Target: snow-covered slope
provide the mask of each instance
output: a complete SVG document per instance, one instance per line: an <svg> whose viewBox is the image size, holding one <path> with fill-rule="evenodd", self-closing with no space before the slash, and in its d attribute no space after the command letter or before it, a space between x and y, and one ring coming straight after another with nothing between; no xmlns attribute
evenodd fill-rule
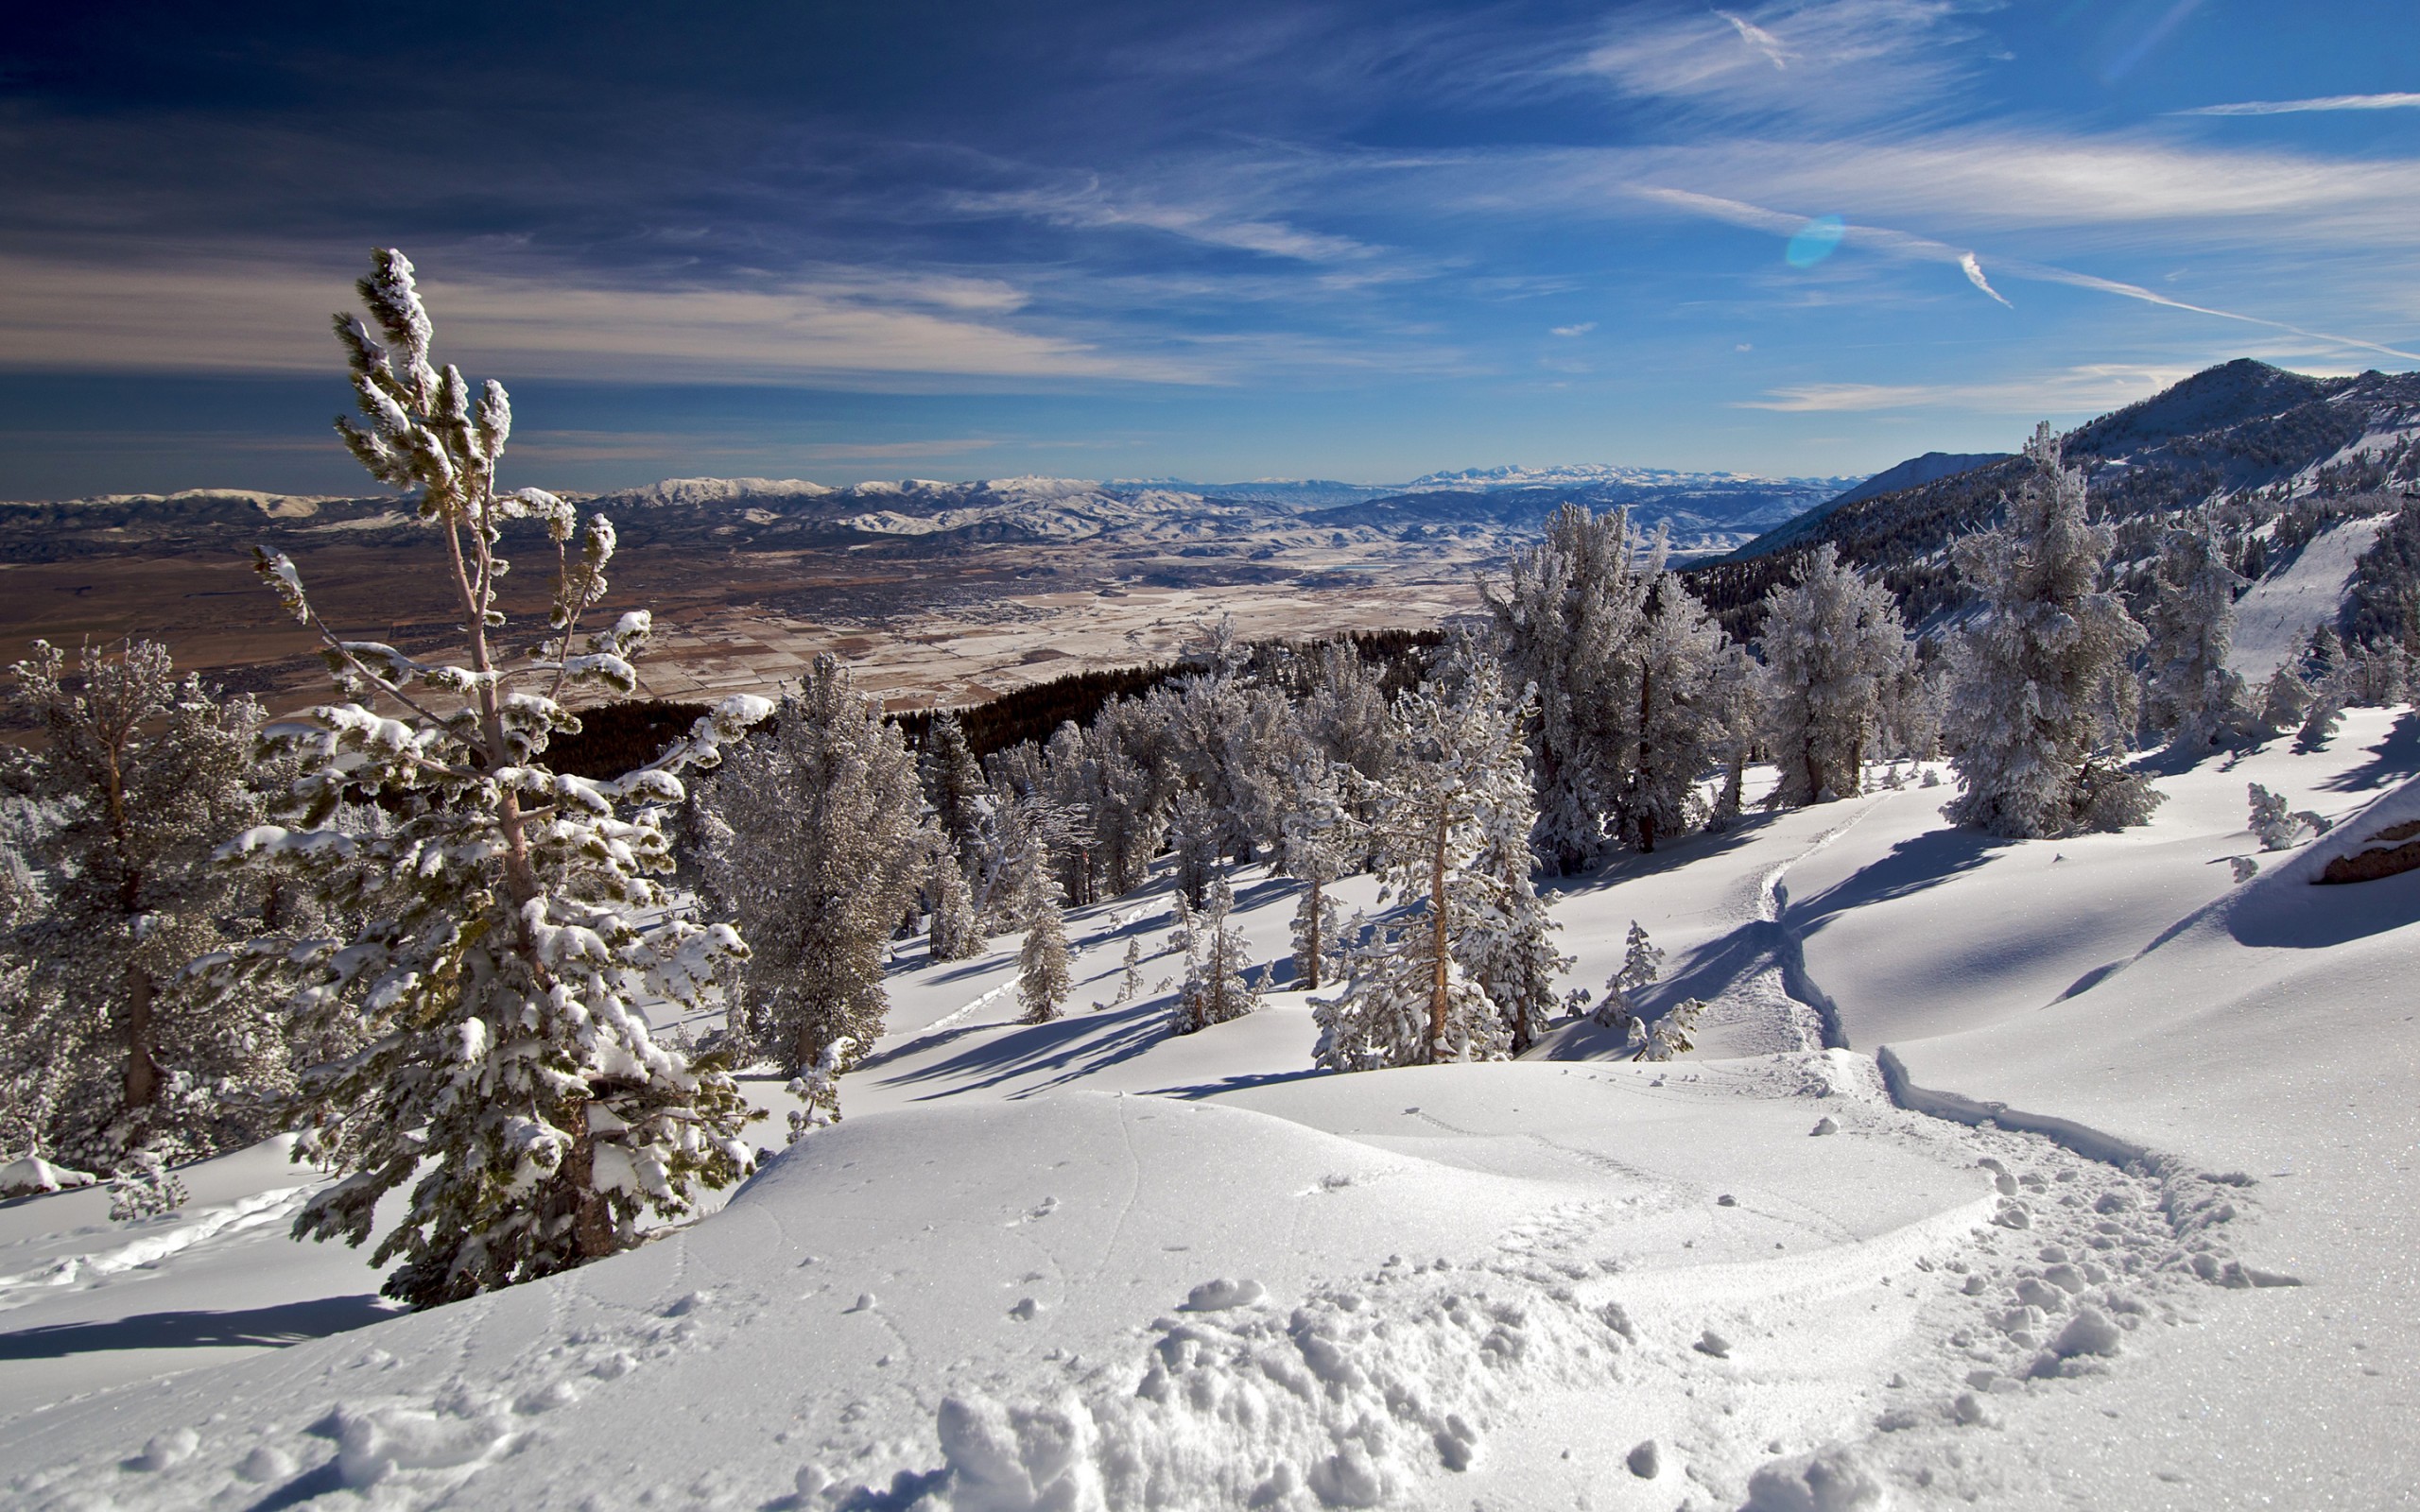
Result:
<svg viewBox="0 0 2420 1512"><path fill-rule="evenodd" d="M2280 665L2302 655L2315 627L2338 624L2357 559L2372 545L2392 517L2383 515L2346 521L2315 536L2290 564L2253 585L2236 603L2237 623L2228 663L2256 688Z"/></svg>
<svg viewBox="0 0 2420 1512"><path fill-rule="evenodd" d="M2326 751L2268 750L2159 780L2170 799L2143 831L2065 842L1993 844L1942 827L1943 788L1910 787L1751 821L1577 880L1553 895L1576 985L1602 982L1634 917L1671 953L1651 1010L1688 993L1716 1000L1700 1055L1663 1067L1606 1059L1605 1032L1571 1023L1518 1064L1317 1074L1303 993L1190 1038L1166 1034L1166 993L1108 1007L1128 940L1142 941L1147 984L1173 973L1164 892L1075 913L1077 998L1059 1022L1015 1023L1012 945L945 966L902 952L890 1033L842 1087L847 1121L782 1155L717 1213L634 1253L545 1282L272 1350L267 1297L335 1298L287 1337L372 1304L358 1259L225 1224L127 1266L130 1238L75 1192L1 1209L0 1482L11 1505L952 1508L1406 1505L1513 1507L2381 1506L2420 1480L2408 1383L2420 1376L2410 992L2420 874L2316 889L2289 856L2236 889L2249 781L2346 817L2420 771L2420 720L2358 710ZM259 1151L159 1234L251 1200L270 1215L298 1177ZM1283 989L1289 885L1245 872L1237 921ZM2406 813L2382 807L2319 847L2358 846ZM167 1378L175 1361L239 1347L263 1352Z"/></svg>

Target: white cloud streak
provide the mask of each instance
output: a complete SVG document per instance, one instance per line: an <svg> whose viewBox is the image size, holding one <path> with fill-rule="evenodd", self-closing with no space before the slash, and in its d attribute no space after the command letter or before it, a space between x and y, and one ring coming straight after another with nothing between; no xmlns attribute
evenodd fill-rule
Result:
<svg viewBox="0 0 2420 1512"><path fill-rule="evenodd" d="M635 381L791 382L836 374L1121 380L1189 384L1219 381L1208 366L1169 356L1119 354L1076 339L1018 330L979 316L1003 314L1024 301L1009 285L980 279L908 282L874 272L773 289L627 289L514 279L436 277L424 284L457 358L485 369L530 376ZM334 371L337 352L326 329L330 311L353 304L349 269L239 261L96 266L0 254L0 363L21 369L130 371Z"/></svg>
<svg viewBox="0 0 2420 1512"><path fill-rule="evenodd" d="M1976 254L1971 251L1961 255L1959 265L1971 284L1979 290L2005 307L2013 308L2009 301L1999 294L1989 283Z"/></svg>
<svg viewBox="0 0 2420 1512"><path fill-rule="evenodd" d="M1995 257L1995 266L2008 276L2084 288L2181 311L2257 326L2337 346L2418 362L2420 353L2361 338L2342 335L2265 318L2187 301L2138 285L2038 262ZM1804 217L1734 199L1644 184L1632 190L1639 197L1754 229L1788 234L1806 223ZM1976 286L1996 299L2001 298L1983 282L1977 255L1927 238L1891 229L1850 223L1844 241L1909 259L1954 263Z"/></svg>
<svg viewBox="0 0 2420 1512"><path fill-rule="evenodd" d="M1849 413L1921 409L1954 409L2031 419L2051 414L2103 413L2160 391L2192 373L2190 367L2096 364L2080 366L2053 373L1984 384L1890 385L1842 383L1787 386L1772 389L1761 399L1735 402L1732 407L1789 413Z"/></svg>
<svg viewBox="0 0 2420 1512"><path fill-rule="evenodd" d="M2309 112L2354 112L2409 109L2420 109L2420 93L2386 93L2380 94L2334 95L2285 101L2249 101L2220 104L2176 111L2169 113L2187 116L2256 116Z"/></svg>

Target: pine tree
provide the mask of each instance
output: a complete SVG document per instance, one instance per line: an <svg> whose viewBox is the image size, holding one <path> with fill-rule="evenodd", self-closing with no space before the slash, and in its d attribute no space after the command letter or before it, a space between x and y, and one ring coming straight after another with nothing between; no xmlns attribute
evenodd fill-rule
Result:
<svg viewBox="0 0 2420 1512"><path fill-rule="evenodd" d="M9 749L8 786L58 817L34 836L48 892L12 875L8 954L19 966L11 1011L12 1079L42 1090L30 1144L94 1170L147 1170L260 1138L286 1084L285 1040L261 993L245 991L215 998L183 973L186 962L227 942L242 901L209 863L215 845L259 818L262 800L247 783L260 708L247 697L221 701L193 677L178 679L165 646L143 641L112 657L86 646L74 677L58 648L37 640L31 657L15 664L11 702L19 718L43 733L39 750Z"/></svg>
<svg viewBox="0 0 2420 1512"><path fill-rule="evenodd" d="M744 971L740 1022L752 1045L796 1075L821 1062L824 1046L841 1036L865 1048L880 1039L888 1014L885 950L926 877L925 865L939 840L924 816L923 791L899 728L882 717L879 703L857 693L848 668L826 653L775 708L771 728L730 750L706 797L716 821L706 871L710 892L731 913L752 952Z"/></svg>
<svg viewBox="0 0 2420 1512"><path fill-rule="evenodd" d="M961 723L954 712L943 710L933 714L919 765L925 795L934 811L937 823L948 838L962 870L971 871L976 864L980 835L979 799L985 786L982 773L965 738Z"/></svg>
<svg viewBox="0 0 2420 1512"><path fill-rule="evenodd" d="M341 699L267 725L264 745L296 762L294 827L257 825L219 850L225 866L283 878L360 927L300 945L277 936L206 964L224 982L269 972L300 975L291 1008L305 1034L331 1021L359 1024L367 1048L302 1076L297 1153L344 1174L304 1204L295 1234L364 1243L389 1191L410 1188L372 1263L402 1258L387 1294L422 1307L568 1268L635 1244L643 1211L670 1219L692 1210L698 1188L735 1181L752 1159L737 1133L753 1115L722 1065L658 1040L633 1000L645 991L694 1011L719 961L745 950L728 925L699 926L669 911L658 878L673 867L661 817L683 794L677 771L714 761L717 748L769 711L765 700L735 696L648 765L610 783L552 773L543 762L548 737L579 727L560 698L577 688L631 692L648 616L633 611L576 645L579 622L603 596L614 533L603 516L592 517L576 558L567 550L579 524L573 508L541 490L497 491L496 469L511 422L506 392L492 382L475 401L458 370L430 364L431 327L406 258L388 249L357 288L380 329L337 318L365 425L337 422L355 456L382 482L420 492L419 515L446 547L446 579L460 608L464 665L424 661L379 644L338 640L311 607L293 563L263 550L258 569L296 618L319 632ZM502 651L496 546L506 524L539 521L559 551L551 634L526 662ZM333 822L345 802L385 805L389 820L366 834Z"/></svg>
<svg viewBox="0 0 2420 1512"><path fill-rule="evenodd" d="M2299 729L2310 703L2311 692L2289 666L2281 664L2273 673L2264 688L2259 717L2260 724L2273 733Z"/></svg>
<svg viewBox="0 0 2420 1512"><path fill-rule="evenodd" d="M1512 783L1481 810L1481 841L1470 864L1480 906L1467 909L1454 937L1455 955L1464 971L1505 1018L1509 1053L1517 1057L1529 1049L1559 1008L1556 978L1572 965L1572 958L1554 950L1549 936L1560 928L1536 892L1533 875L1538 861L1530 843L1535 825L1535 808L1527 783Z"/></svg>
<svg viewBox="0 0 2420 1512"><path fill-rule="evenodd" d="M955 852L946 846L937 847L928 864L925 895L928 910L928 957L936 962L968 958L981 952L985 940L977 926L971 893Z"/></svg>
<svg viewBox="0 0 2420 1512"><path fill-rule="evenodd" d="M1826 541L1804 560L1795 584L1774 594L1769 603L1762 643L1769 694L1767 734L1781 778L1770 802L1777 806L1809 804L1855 795L1861 790L1863 763L1877 755L1893 696L1911 669L1911 651L1894 603L1887 590L1839 562L1836 544Z"/></svg>
<svg viewBox="0 0 2420 1512"><path fill-rule="evenodd" d="M1639 1019L1637 994L1658 978L1666 953L1651 944L1648 932L1634 919L1629 932L1625 960L1607 980L1604 996L1593 1016L1593 1022L1601 1026L1624 1032Z"/></svg>
<svg viewBox="0 0 2420 1512"><path fill-rule="evenodd" d="M1403 760L1378 790L1374 839L1386 893L1418 908L1374 933L1357 920L1353 977L1338 999L1313 1001L1319 1062L1340 1071L1453 1060L1503 1058L1510 1039L1504 1014L1468 971L1461 936L1508 924L1495 883L1473 865L1488 842L1491 820L1507 811L1533 814L1519 713L1504 699L1501 668L1475 658L1443 687L1432 682L1399 698L1394 715Z"/></svg>
<svg viewBox="0 0 2420 1512"><path fill-rule="evenodd" d="M1130 936L1122 961L1123 971L1115 1003L1121 1004L1132 1001L1143 992L1140 940Z"/></svg>
<svg viewBox="0 0 2420 1512"><path fill-rule="evenodd" d="M1235 899L1223 874L1211 884L1204 909L1189 927L1185 977L1171 1010L1170 1031L1183 1035L1244 1016L1258 1006L1258 992L1242 976L1249 954L1243 937L1229 920Z"/></svg>
<svg viewBox="0 0 2420 1512"><path fill-rule="evenodd" d="M2251 736L2255 723L2241 678L2226 666L2236 618L2235 598L2247 582L2229 566L2208 510L2203 510L2187 526L2169 531L2161 544L2148 625L2150 670L2145 711L2151 723L2175 749L2199 754L2218 745Z"/></svg>
<svg viewBox="0 0 2420 1512"><path fill-rule="evenodd" d="M1345 781L1353 770L1323 756L1305 756L1297 763L1280 857L1286 874L1305 884L1293 921L1294 964L1298 989L1318 990L1331 973L1340 949L1340 910L1327 888L1346 872L1364 845L1345 793Z"/></svg>
<svg viewBox="0 0 2420 1512"><path fill-rule="evenodd" d="M1956 644L1949 734L1962 792L1944 812L1957 823L2011 837L2057 836L2142 823L2161 797L2118 760L2129 720L2122 720L2128 658L2144 644L2145 634L2100 581L2115 537L2086 519L2083 475L2063 465L2058 441L2045 423L2027 447L2035 471L2010 504L2006 525L1958 541L1953 559L1983 603L1983 617Z"/></svg>
<svg viewBox="0 0 2420 1512"><path fill-rule="evenodd" d="M1692 1038L1699 1019L1708 1005L1704 1001L1692 998L1684 1001L1647 1026L1641 1047L1633 1057L1634 1061L1667 1062L1696 1048Z"/></svg>
<svg viewBox="0 0 2420 1512"><path fill-rule="evenodd" d="M1647 579L1634 570L1634 542L1625 510L1599 517L1579 504L1564 504L1548 522L1539 545L1514 552L1506 584L1480 583L1481 593L1503 645L1509 677L1537 689L1538 713L1529 742L1535 763L1539 849L1561 872L1570 875L1593 864L1608 840L1605 823L1624 786L1630 714L1636 693L1624 675L1621 653L1638 635L1646 606Z"/></svg>
<svg viewBox="0 0 2420 1512"><path fill-rule="evenodd" d="M1728 639L1676 575L1665 572L1654 580L1648 611L1623 658L1634 694L1629 770L1618 805L1621 837L1651 853L1659 839L1677 837L1701 825L1708 815L1697 784L1716 765L1725 745L1723 663Z"/></svg>
<svg viewBox="0 0 2420 1512"><path fill-rule="evenodd" d="M1018 990L1026 1023L1040 1023L1055 1020L1072 987L1072 971L1062 903L1054 885L1046 883L1028 914L1025 938L1020 951Z"/></svg>

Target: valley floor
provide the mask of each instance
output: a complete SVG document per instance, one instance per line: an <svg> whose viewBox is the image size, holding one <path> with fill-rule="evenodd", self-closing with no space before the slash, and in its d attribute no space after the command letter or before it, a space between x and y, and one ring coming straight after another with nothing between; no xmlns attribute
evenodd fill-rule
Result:
<svg viewBox="0 0 2420 1512"><path fill-rule="evenodd" d="M384 1317L360 1256L283 1237L309 1173L270 1145L187 1172L193 1203L164 1220L112 1226L104 1194L76 1192L0 1207L0 1486L24 1507L2367 1507L2407 1504L2420 1482L2413 1382L2420 1376L2419 871L2350 886L2308 886L2323 854L2266 854L2254 881L2233 884L2252 781L2340 821L2318 853L2419 813L2420 715L2360 710L2324 752L2271 747L2157 779L2169 800L2141 831L2058 842L1996 843L1945 827L1945 786L1913 786L1769 816L1570 882L1552 898L1575 987L1604 981L1635 918L1669 954L1650 1011L1689 995L1713 1002L1698 1053L1664 1066L1616 1060L1607 1032L1568 1022L1520 1062L1336 1075L1314 1071L1307 994L1286 989L1290 884L1242 873L1238 921L1275 984L1259 1013L1189 1037L1168 1036L1165 890L1076 913L1077 997L1056 1023L1017 1024L1012 938L977 960L934 966L902 951L890 1034L841 1087L847 1120L783 1154L713 1214L611 1263L424 1314ZM1129 939L1142 941L1144 995L1111 1007Z"/></svg>

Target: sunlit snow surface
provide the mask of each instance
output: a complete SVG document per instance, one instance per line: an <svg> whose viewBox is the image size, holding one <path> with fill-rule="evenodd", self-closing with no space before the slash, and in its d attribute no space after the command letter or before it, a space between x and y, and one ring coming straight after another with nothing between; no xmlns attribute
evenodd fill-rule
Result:
<svg viewBox="0 0 2420 1512"><path fill-rule="evenodd" d="M1945 787L1907 789L1765 818L1583 878L1555 895L1575 985L1600 986L1634 917L1670 954L1650 1008L1690 994L1715 999L1701 1054L1661 1068L1611 1060L1603 1031L1569 1024L1523 1064L1315 1075L1304 994L1274 990L1260 1014L1184 1039L1165 1035L1166 895L1117 901L1070 919L1082 978L1063 1021L1016 1025L1012 938L980 960L932 967L902 949L890 1035L842 1087L847 1121L782 1156L717 1214L610 1263L432 1313L380 1320L359 1255L283 1239L302 1171L270 1146L189 1172L187 1209L145 1226L110 1225L105 1193L70 1193L0 1207L0 1484L12 1506L128 1506L1323 1507L2382 1506L2420 1482L2411 1384L2420 1363L2414 1049L2420 872L2344 888L2307 885L2321 858L2268 853L2251 884L2231 884L2254 780L2345 823L2316 846L2341 851L2420 802L2394 790L2420 766L2420 721L2357 710L2326 751L2266 750L2158 780L2170 797L2151 827L2123 835L2000 846L1943 828ZM2040 1137L1894 1108L1872 1055L1885 1045L1917 1091L2066 1123L2069 1143L2140 1148L2152 1158L2128 1172ZM1246 871L1238 919L1282 988L1290 886ZM1115 990L1128 938L1143 941L1144 999L1095 1011Z"/></svg>

